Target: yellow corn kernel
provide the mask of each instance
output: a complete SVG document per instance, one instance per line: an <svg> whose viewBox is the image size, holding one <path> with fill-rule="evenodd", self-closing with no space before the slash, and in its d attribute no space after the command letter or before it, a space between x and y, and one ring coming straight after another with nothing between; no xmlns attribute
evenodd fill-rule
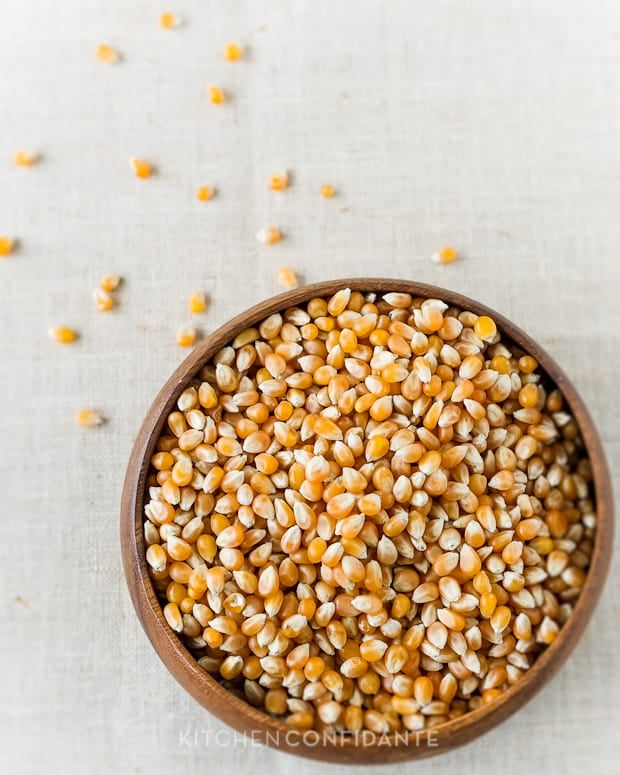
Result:
<svg viewBox="0 0 620 775"><path fill-rule="evenodd" d="M491 340L496 335L497 331L495 322L489 317L484 315L477 318L474 324L474 331L476 335L479 338L483 340Z"/></svg>
<svg viewBox="0 0 620 775"><path fill-rule="evenodd" d="M188 301L188 308L190 312L194 314L198 314L204 312L206 308L206 295L202 292L194 292L189 296Z"/></svg>
<svg viewBox="0 0 620 775"><path fill-rule="evenodd" d="M76 414L76 421L79 426L84 427L95 427L102 424L104 421L103 417L96 411L91 409L81 409Z"/></svg>
<svg viewBox="0 0 620 775"><path fill-rule="evenodd" d="M136 177L143 179L150 177L153 171L151 165L147 161L134 157L130 157L130 165Z"/></svg>
<svg viewBox="0 0 620 775"><path fill-rule="evenodd" d="M222 89L217 85L210 85L207 90L207 94L209 99L211 103L219 105L224 103L226 99L225 95Z"/></svg>
<svg viewBox="0 0 620 775"><path fill-rule="evenodd" d="M186 348L186 347L190 347L195 343L197 334L195 328L189 325L187 326L183 326L177 331L176 338L176 342L178 346Z"/></svg>
<svg viewBox="0 0 620 775"><path fill-rule="evenodd" d="M255 236L257 241L267 245L271 245L278 242L282 239L282 235L279 229L275 227L267 227L259 230Z"/></svg>
<svg viewBox="0 0 620 775"><path fill-rule="evenodd" d="M114 301L111 295L106 291L98 288L93 291L93 301L97 310L101 312L106 312L111 310L114 305Z"/></svg>
<svg viewBox="0 0 620 775"><path fill-rule="evenodd" d="M282 191L288 187L289 183L289 177L286 172L282 172L270 176L268 180L268 186L271 190L276 191Z"/></svg>
<svg viewBox="0 0 620 775"><path fill-rule="evenodd" d="M99 288L104 291L109 293L115 291L118 287L121 281L120 275L113 274L102 277L99 283Z"/></svg>
<svg viewBox="0 0 620 775"><path fill-rule="evenodd" d="M333 198L335 194L335 188L330 184L324 184L321 188L320 192L322 197L327 198Z"/></svg>
<svg viewBox="0 0 620 775"><path fill-rule="evenodd" d="M298 282L297 277L293 269L289 267L283 267L278 270L277 276L277 280L280 285L286 288L292 289L298 287Z"/></svg>
<svg viewBox="0 0 620 775"><path fill-rule="evenodd" d="M242 57L244 52L242 45L237 42L232 41L226 44L223 51L224 58L228 61L233 62L239 61Z"/></svg>
<svg viewBox="0 0 620 775"><path fill-rule="evenodd" d="M27 167L32 166L38 162L39 158L37 154L22 150L16 152L15 157L15 165L22 167Z"/></svg>
<svg viewBox="0 0 620 775"><path fill-rule="evenodd" d="M0 257L5 257L11 254L14 248L14 242L9 236L0 236Z"/></svg>
<svg viewBox="0 0 620 775"><path fill-rule="evenodd" d="M447 246L442 248L432 255L432 260L436 263L443 264L447 264L451 263L455 261L458 255L456 249L449 246Z"/></svg>
<svg viewBox="0 0 620 775"><path fill-rule="evenodd" d="M165 29L173 29L181 25L181 19L175 13L165 12L159 15L159 26Z"/></svg>
<svg viewBox="0 0 620 775"><path fill-rule="evenodd" d="M112 47L106 44L99 44L95 50L96 57L108 64L117 64L121 61L121 57L118 51L117 51Z"/></svg>
<svg viewBox="0 0 620 775"><path fill-rule="evenodd" d="M213 198L214 194L214 189L207 185L203 185L198 188L196 192L196 196L197 200L202 202L206 202Z"/></svg>
<svg viewBox="0 0 620 775"><path fill-rule="evenodd" d="M63 344L73 343L77 338L77 334L74 330L67 326L56 326L49 329L49 336L57 342Z"/></svg>

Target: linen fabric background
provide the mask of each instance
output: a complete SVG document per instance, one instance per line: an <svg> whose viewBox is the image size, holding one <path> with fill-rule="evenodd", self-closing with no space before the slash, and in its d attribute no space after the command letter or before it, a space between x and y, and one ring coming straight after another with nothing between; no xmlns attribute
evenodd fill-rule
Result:
<svg viewBox="0 0 620 775"><path fill-rule="evenodd" d="M206 334L234 314L277 291L276 270L290 264L307 283L333 277L384 275L421 280L456 289L499 309L539 340L574 380L600 429L613 471L620 469L618 293L620 276L620 9L616 0L467 0L225 1L178 0L165 7L142 0L3 0L0 29L0 232L20 239L19 250L0 262L0 369L3 399L0 453L2 490L0 771L10 773L148 773L313 773L317 765L266 749L241 745L173 681L149 644L134 615L121 571L117 528L121 485L133 438L156 391L185 355L174 343L176 328L188 320L186 298L194 289L208 292L211 305L199 322ZM470 772L501 775L524 771L613 773L620 753L619 720L620 614L614 565L606 592L581 643L559 676L518 715L467 748L419 764L430 775ZM121 273L118 307L107 316L96 313L89 297L101 274ZM75 426L75 410L93 406L109 419L105 426L89 431ZM47 338L49 325L75 325L82 338L64 348ZM463 258L451 266L435 266L428 257L444 244L455 244ZM286 238L273 248L257 244L253 234L266 224L279 226ZM97 61L92 50L103 41L118 48L124 59L116 68ZM40 151L44 159L33 169L15 169L11 157L20 148ZM139 182L127 166L132 154L152 161L158 174ZM284 168L290 171L293 185L283 194L267 190L267 176ZM248 49L243 62L224 62L222 46L237 39ZM186 23L174 32L158 28L159 12L176 11ZM220 83L231 99L219 108L208 103L205 88ZM205 182L218 188L208 205L195 201L195 189ZM323 201L318 190L328 181L338 194Z"/></svg>

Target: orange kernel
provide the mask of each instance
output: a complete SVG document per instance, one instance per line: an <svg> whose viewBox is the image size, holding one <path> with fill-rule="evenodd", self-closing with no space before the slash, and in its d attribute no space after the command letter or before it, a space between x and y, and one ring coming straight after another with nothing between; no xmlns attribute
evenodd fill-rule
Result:
<svg viewBox="0 0 620 775"><path fill-rule="evenodd" d="M217 85L210 85L207 90L207 94L209 99L211 103L218 105L224 103L226 99L225 95L222 89Z"/></svg>
<svg viewBox="0 0 620 775"><path fill-rule="evenodd" d="M194 292L189 296L188 301L188 308L190 312L194 314L198 314L204 312L206 308L206 295L202 292Z"/></svg>
<svg viewBox="0 0 620 775"><path fill-rule="evenodd" d="M194 326L183 326L177 331L176 338L177 345L184 348L191 347L195 343L197 335Z"/></svg>
<svg viewBox="0 0 620 775"><path fill-rule="evenodd" d="M298 287L298 282L297 277L293 269L289 267L283 267L278 270L277 276L277 280L280 285L286 288L292 289Z"/></svg>
<svg viewBox="0 0 620 775"><path fill-rule="evenodd" d="M76 414L76 421L79 426L84 427L95 427L102 424L104 422L104 418L97 411L90 409L81 409Z"/></svg>
<svg viewBox="0 0 620 775"><path fill-rule="evenodd" d="M432 260L436 263L443 264L447 264L451 263L455 261L458 255L456 249L449 246L447 246L442 248L432 255Z"/></svg>
<svg viewBox="0 0 620 775"><path fill-rule="evenodd" d="M14 243L13 239L7 236L0 236L0 257L4 257L9 256L12 252L14 248Z"/></svg>
<svg viewBox="0 0 620 775"><path fill-rule="evenodd" d="M143 179L150 177L152 173L152 168L150 164L146 161L135 157L130 157L130 165L136 177Z"/></svg>
<svg viewBox="0 0 620 775"><path fill-rule="evenodd" d="M227 61L234 62L239 61L242 57L244 52L242 45L236 42L233 41L226 43L223 53L224 57Z"/></svg>
<svg viewBox="0 0 620 775"><path fill-rule="evenodd" d="M196 197L198 201L206 202L213 198L214 194L213 188L207 185L203 185L198 188L196 192Z"/></svg>
<svg viewBox="0 0 620 775"><path fill-rule="evenodd" d="M57 342L63 344L68 344L74 342L77 337L77 333L71 328L67 326L56 326L49 329L49 336Z"/></svg>
<svg viewBox="0 0 620 775"><path fill-rule="evenodd" d="M121 57L118 51L117 51L111 46L104 44L97 45L95 52L96 56L102 61L108 64L117 64L121 61Z"/></svg>
<svg viewBox="0 0 620 775"><path fill-rule="evenodd" d="M275 244L282 239L282 235L279 229L275 227L267 227L259 230L256 234L256 240L264 244L269 245Z"/></svg>

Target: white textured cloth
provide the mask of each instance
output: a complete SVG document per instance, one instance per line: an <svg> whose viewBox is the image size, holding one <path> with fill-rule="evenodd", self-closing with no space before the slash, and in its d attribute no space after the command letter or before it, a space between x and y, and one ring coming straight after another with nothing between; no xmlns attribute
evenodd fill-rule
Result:
<svg viewBox="0 0 620 775"><path fill-rule="evenodd" d="M0 262L0 368L3 400L0 466L2 486L0 771L8 773L151 773L313 773L317 766L267 749L233 746L219 723L185 694L160 663L134 616L121 572L117 527L121 484L133 437L156 391L185 354L173 342L177 326L187 320L186 296L203 288L212 299L202 327L207 331L276 290L275 273L282 264L294 267L306 281L357 275L390 275L432 282L465 292L504 312L542 342L571 376L594 414L615 472L620 469L619 369L620 203L620 9L616 0L433 0L336 0L176 2L166 9L143 0L6 0L0 26L0 232L20 239L19 251ZM620 757L620 610L612 579L590 627L561 674L519 714L468 748L420 764L431 775L473 772L483 775L524 772L612 774ZM100 276L111 271L125 277L114 313L97 315L89 297ZM47 339L47 327L62 322L80 330L80 342L64 348ZM96 406L109 420L101 429L76 428L74 411ZM464 258L450 266L435 266L428 256L444 243L457 246ZM138 182L127 167L132 154L153 161L158 175ZM124 62L114 68L97 61L92 50L103 41L120 49ZM42 152L42 163L31 169L15 169L10 158L20 147ZM253 237L260 227L274 224L286 235L280 245L261 247ZM266 177L282 168L291 171L292 187L282 194L268 191ZM233 65L220 52L228 39L244 42L248 56ZM176 11L186 25L168 32L156 24L160 10ZM203 95L211 82L221 84L231 101L216 108ZM209 204L197 203L194 189L205 182L218 188ZM318 195L326 181L338 190L332 201Z"/></svg>

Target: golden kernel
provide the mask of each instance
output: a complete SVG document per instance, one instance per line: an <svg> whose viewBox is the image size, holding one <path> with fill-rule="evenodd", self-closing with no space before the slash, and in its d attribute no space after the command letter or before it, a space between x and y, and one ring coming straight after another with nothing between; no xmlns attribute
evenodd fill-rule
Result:
<svg viewBox="0 0 620 775"><path fill-rule="evenodd" d="M271 245L277 243L282 239L282 235L279 229L275 227L267 227L259 230L255 236L257 241L267 245Z"/></svg>
<svg viewBox="0 0 620 775"><path fill-rule="evenodd" d="M104 421L103 417L96 411L91 409L81 409L76 414L76 421L79 426L84 427L95 427L102 424Z"/></svg>
<svg viewBox="0 0 620 775"><path fill-rule="evenodd" d="M101 312L106 312L111 310L114 305L114 301L111 295L106 291L98 288L93 291L93 301L97 310Z"/></svg>
<svg viewBox="0 0 620 775"><path fill-rule="evenodd" d="M177 345L184 348L191 347L195 343L197 335L195 328L189 325L181 327L177 332L176 339Z"/></svg>
<svg viewBox="0 0 620 775"><path fill-rule="evenodd" d="M9 256L12 252L14 248L14 240L7 236L0 235L0 257L4 257Z"/></svg>
<svg viewBox="0 0 620 775"><path fill-rule="evenodd" d="M496 323L489 317L484 315L477 318L474 324L474 332L481 340L490 340L494 338L497 332Z"/></svg>
<svg viewBox="0 0 620 775"><path fill-rule="evenodd" d="M207 90L207 94L210 101L213 104L219 105L224 103L226 99L224 92L218 85L210 85Z"/></svg>
<svg viewBox="0 0 620 775"><path fill-rule="evenodd" d="M321 188L320 192L322 197L327 198L333 198L335 194L335 188L330 184L324 184Z"/></svg>
<svg viewBox="0 0 620 775"><path fill-rule="evenodd" d="M175 13L165 12L159 15L159 26L165 29L173 29L181 25L181 19Z"/></svg>
<svg viewBox="0 0 620 775"><path fill-rule="evenodd" d="M95 50L96 57L108 64L117 64L121 61L121 57L118 51L117 51L111 46L104 44L99 44Z"/></svg>
<svg viewBox="0 0 620 775"><path fill-rule="evenodd" d="M22 150L16 152L15 157L15 165L22 167L27 167L32 166L38 162L39 158L37 154Z"/></svg>
<svg viewBox="0 0 620 775"><path fill-rule="evenodd" d="M298 287L298 282L297 277L293 269L289 267L283 267L278 270L277 276L277 280L280 285L286 288L291 289Z"/></svg>
<svg viewBox="0 0 620 775"><path fill-rule="evenodd" d="M234 62L238 61L242 58L243 54L243 49L242 45L238 43L233 41L234 42L229 42L225 45L223 53L224 57L227 61Z"/></svg>
<svg viewBox="0 0 620 775"><path fill-rule="evenodd" d="M213 198L214 194L214 189L207 185L203 185L198 188L196 192L196 197L199 201L206 202Z"/></svg>
<svg viewBox="0 0 620 775"><path fill-rule="evenodd" d="M49 329L49 336L57 342L63 344L68 344L74 342L77 337L77 333L69 327L65 326L56 326Z"/></svg>
<svg viewBox="0 0 620 775"><path fill-rule="evenodd" d="M121 281L120 275L112 274L110 275L106 275L102 277L99 283L99 287L100 289L109 293L115 291L118 287Z"/></svg>
<svg viewBox="0 0 620 775"><path fill-rule="evenodd" d="M270 176L268 180L268 186L271 190L276 191L282 191L288 187L289 183L289 177L286 172L282 172Z"/></svg>
<svg viewBox="0 0 620 775"><path fill-rule="evenodd" d="M447 246L442 248L432 255L432 260L436 263L443 264L447 264L451 263L455 261L458 255L456 249L449 246Z"/></svg>
<svg viewBox="0 0 620 775"><path fill-rule="evenodd" d="M153 171L151 165L147 161L134 157L130 157L130 165L136 177L143 179L150 177Z"/></svg>
<svg viewBox="0 0 620 775"><path fill-rule="evenodd" d="M188 308L190 312L194 314L198 314L204 312L206 308L206 295L202 292L194 292L189 296L188 301Z"/></svg>

